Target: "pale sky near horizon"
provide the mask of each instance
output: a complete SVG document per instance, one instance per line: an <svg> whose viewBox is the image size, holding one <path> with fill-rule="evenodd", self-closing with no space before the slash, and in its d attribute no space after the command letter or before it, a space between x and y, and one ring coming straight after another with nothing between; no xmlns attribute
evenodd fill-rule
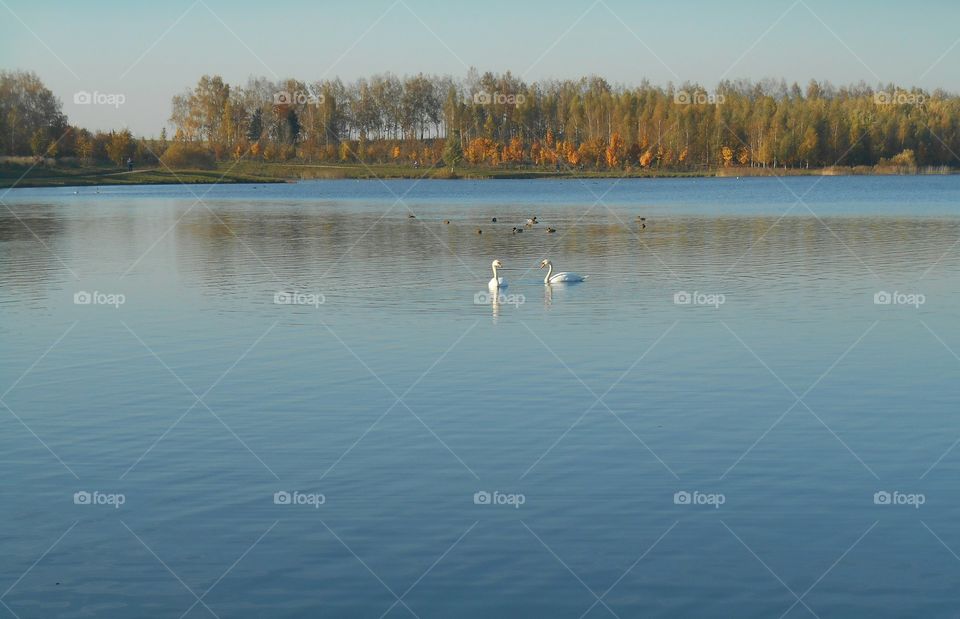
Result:
<svg viewBox="0 0 960 619"><path fill-rule="evenodd" d="M658 86L692 81L712 89L720 79L779 79L804 84L812 78L842 85L863 81L872 86L889 83L960 92L960 3L932 0L921 6L889 1L790 0L670 3L622 0L553 0L465 2L428 0L312 1L275 2L269 6L247 0L166 0L162 2L0 0L0 68L33 70L62 101L71 123L94 129L129 128L139 135L156 135L168 122L171 96L195 84L202 74L219 74L232 84L244 84L250 76L314 80L339 76L346 81L387 71L402 75L420 72L464 76L468 67L499 72L508 70L529 80L601 75L612 82L633 85L647 79ZM124 105L78 105L73 100L77 91L124 95Z"/></svg>

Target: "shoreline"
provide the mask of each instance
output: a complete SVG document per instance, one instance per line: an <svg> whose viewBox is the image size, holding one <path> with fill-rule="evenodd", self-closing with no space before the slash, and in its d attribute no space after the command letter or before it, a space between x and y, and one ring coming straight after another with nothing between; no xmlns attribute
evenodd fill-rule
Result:
<svg viewBox="0 0 960 619"><path fill-rule="evenodd" d="M731 168L692 171L676 170L548 170L532 168L461 168L452 173L447 168L433 168L426 170L412 166L385 164L317 164L295 163L223 162L212 169L186 169L170 170L160 167L129 171L109 166L50 166L0 165L0 189L21 188L199 184L272 184L316 180L353 179L509 180L641 178L725 178L748 177L839 176L940 176L957 174L960 170L950 168L918 169L862 167L838 167L807 169Z"/></svg>

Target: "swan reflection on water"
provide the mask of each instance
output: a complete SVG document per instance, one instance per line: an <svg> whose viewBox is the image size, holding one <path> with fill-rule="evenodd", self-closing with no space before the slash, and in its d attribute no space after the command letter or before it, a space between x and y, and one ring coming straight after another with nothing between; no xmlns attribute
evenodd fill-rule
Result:
<svg viewBox="0 0 960 619"><path fill-rule="evenodd" d="M494 322L498 318L506 306L512 306L517 309L526 302L525 295L518 293L506 293L505 291L497 289L492 289L488 291L479 292L474 295L474 304L479 305L490 305Z"/></svg>

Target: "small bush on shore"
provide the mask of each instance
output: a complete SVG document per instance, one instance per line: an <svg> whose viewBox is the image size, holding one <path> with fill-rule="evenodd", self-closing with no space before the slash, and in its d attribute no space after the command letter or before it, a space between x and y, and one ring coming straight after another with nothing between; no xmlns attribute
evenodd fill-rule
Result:
<svg viewBox="0 0 960 619"><path fill-rule="evenodd" d="M178 142L170 145L161 157L161 161L167 166L175 169L179 168L196 169L213 169L215 166L215 161L213 153L206 148L200 145L186 142Z"/></svg>

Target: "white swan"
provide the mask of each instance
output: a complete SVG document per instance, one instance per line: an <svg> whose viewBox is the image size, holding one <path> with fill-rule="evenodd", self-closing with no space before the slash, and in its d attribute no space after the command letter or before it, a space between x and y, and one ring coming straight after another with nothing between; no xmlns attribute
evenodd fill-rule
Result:
<svg viewBox="0 0 960 619"><path fill-rule="evenodd" d="M553 266L551 262L545 259L540 263L539 268L548 268L548 273L544 279L544 283L547 284L573 282L582 282L589 276L582 276L576 273L570 272L561 272L553 275Z"/></svg>
<svg viewBox="0 0 960 619"><path fill-rule="evenodd" d="M508 284L505 278L498 276L497 268L503 268L503 265L500 260L495 260L492 262L493 278L489 281L488 286L491 289L506 288Z"/></svg>

